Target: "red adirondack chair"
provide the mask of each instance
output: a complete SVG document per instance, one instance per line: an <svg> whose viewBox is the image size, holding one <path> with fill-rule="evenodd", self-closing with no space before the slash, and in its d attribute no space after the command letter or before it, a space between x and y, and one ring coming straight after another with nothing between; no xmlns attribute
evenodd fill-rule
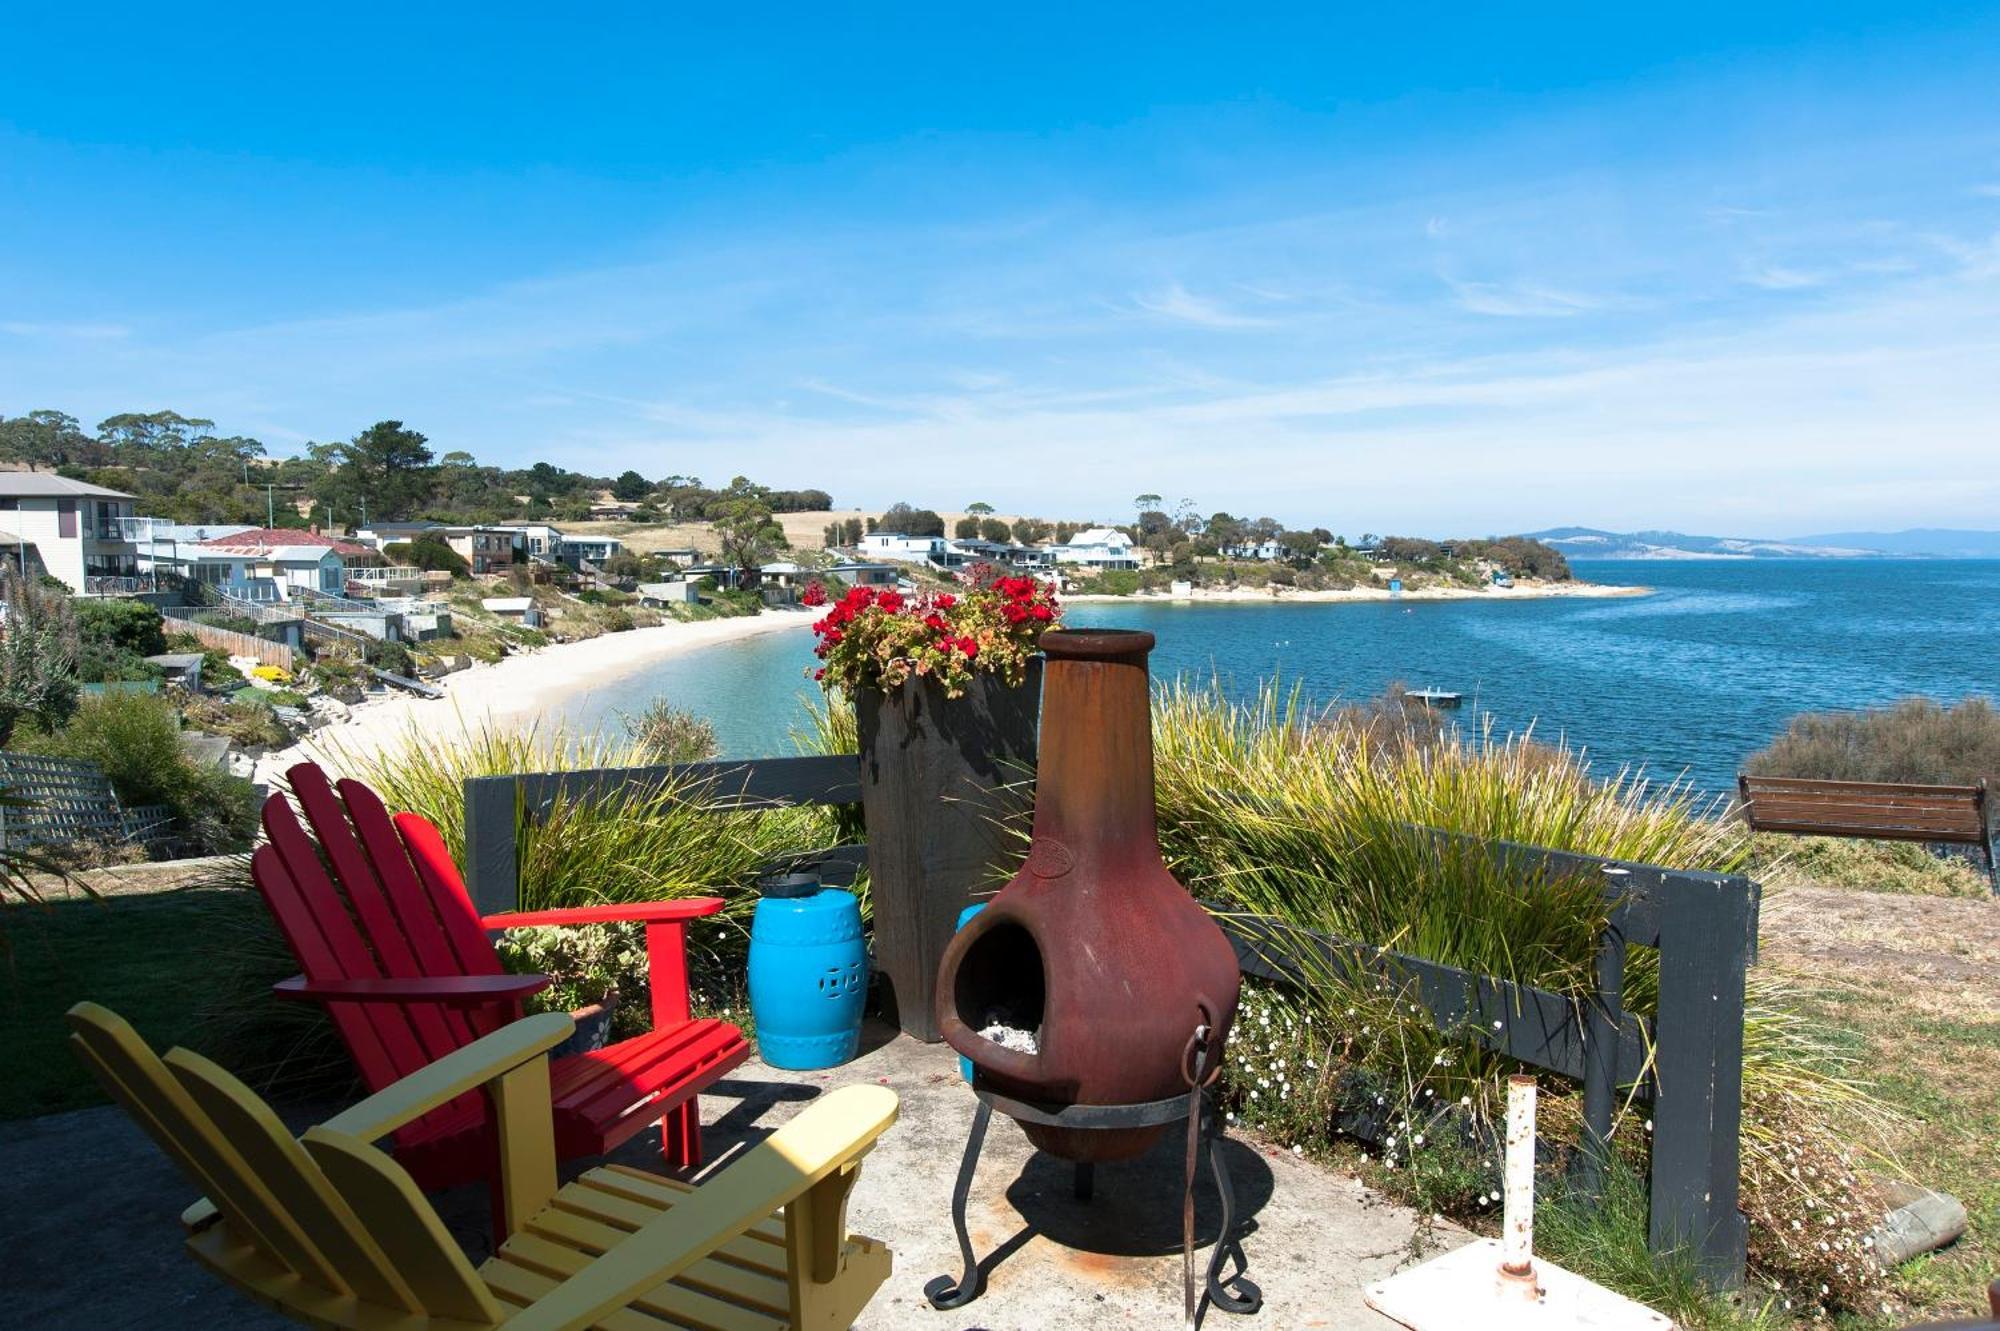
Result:
<svg viewBox="0 0 2000 1331"><path fill-rule="evenodd" d="M556 1149L563 1158L604 1154L658 1120L668 1164L694 1167L701 1159L698 1093L744 1061L750 1051L740 1029L725 1022L690 1017L684 939L685 922L722 909L716 898L479 916L437 829L413 813L390 816L374 791L350 779L333 786L319 766L304 762L287 771L288 782L318 840L317 847L283 794L266 800L261 819L270 842L252 855L253 877L303 971L275 987L282 997L323 1002L371 1092L379 1090L471 1041L520 1017L522 998L548 987L548 976L504 974L486 930L640 920L646 924L653 1030L606 1048L556 1059L550 1069ZM496 1159L485 1099L471 1092L396 1132L396 1158L425 1188L441 1188L490 1176Z"/></svg>

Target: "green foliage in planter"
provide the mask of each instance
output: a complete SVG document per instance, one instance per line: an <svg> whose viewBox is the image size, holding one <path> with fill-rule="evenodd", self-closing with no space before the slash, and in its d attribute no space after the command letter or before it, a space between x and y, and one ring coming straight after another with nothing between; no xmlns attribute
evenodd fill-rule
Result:
<svg viewBox="0 0 2000 1331"><path fill-rule="evenodd" d="M615 991L623 1003L643 1012L647 997L642 984L636 991L632 986L647 970L644 925L627 923L579 927L528 928L505 931L496 943L503 964L509 972L546 974L553 980L549 988L526 1000L530 1012L560 1011L568 1013L603 1001Z"/></svg>

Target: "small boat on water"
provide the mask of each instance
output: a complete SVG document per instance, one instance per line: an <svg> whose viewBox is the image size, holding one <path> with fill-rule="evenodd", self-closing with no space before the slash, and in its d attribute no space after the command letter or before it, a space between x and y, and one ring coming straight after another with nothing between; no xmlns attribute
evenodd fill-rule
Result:
<svg viewBox="0 0 2000 1331"><path fill-rule="evenodd" d="M1463 701L1463 695L1458 692L1426 688L1408 691L1402 696L1407 700L1434 708L1453 709L1460 707Z"/></svg>

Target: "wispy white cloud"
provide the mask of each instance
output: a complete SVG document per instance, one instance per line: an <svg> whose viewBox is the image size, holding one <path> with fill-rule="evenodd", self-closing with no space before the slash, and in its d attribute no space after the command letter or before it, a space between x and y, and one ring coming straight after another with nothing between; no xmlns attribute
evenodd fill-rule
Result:
<svg viewBox="0 0 2000 1331"><path fill-rule="evenodd" d="M130 336L133 330L126 325L106 322L34 322L10 320L0 322L0 333L22 338L95 341L122 339Z"/></svg>
<svg viewBox="0 0 2000 1331"><path fill-rule="evenodd" d="M1602 302L1592 297L1530 284L1513 285L1487 282L1447 281L1461 307L1475 314L1515 318L1558 318L1569 317L1599 308Z"/></svg>
<svg viewBox="0 0 2000 1331"><path fill-rule="evenodd" d="M1821 286L1826 280L1825 275L1778 265L1766 265L1753 268L1744 274L1744 280L1753 286L1768 290L1794 290Z"/></svg>
<svg viewBox="0 0 2000 1331"><path fill-rule="evenodd" d="M1162 291L1134 297L1134 302L1139 308L1166 319L1209 329L1222 330L1261 328L1269 327L1274 320L1233 310L1214 300L1195 295L1177 282Z"/></svg>

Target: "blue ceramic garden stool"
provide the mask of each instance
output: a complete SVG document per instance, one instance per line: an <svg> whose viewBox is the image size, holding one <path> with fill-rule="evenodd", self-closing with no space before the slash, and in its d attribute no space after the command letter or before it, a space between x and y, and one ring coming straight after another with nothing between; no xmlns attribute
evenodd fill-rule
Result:
<svg viewBox="0 0 2000 1331"><path fill-rule="evenodd" d="M982 902L963 909L957 918L955 929L961 929L974 917L984 909L986 903ZM962 1078L969 1086L973 1079L973 1064L971 1059L960 1055L959 1062Z"/></svg>
<svg viewBox="0 0 2000 1331"><path fill-rule="evenodd" d="M749 998L760 1056L771 1067L795 1070L827 1069L852 1059L858 1050L868 977L868 962L857 899L849 892L823 888L801 896L774 895L768 888L753 917L748 964Z"/></svg>

